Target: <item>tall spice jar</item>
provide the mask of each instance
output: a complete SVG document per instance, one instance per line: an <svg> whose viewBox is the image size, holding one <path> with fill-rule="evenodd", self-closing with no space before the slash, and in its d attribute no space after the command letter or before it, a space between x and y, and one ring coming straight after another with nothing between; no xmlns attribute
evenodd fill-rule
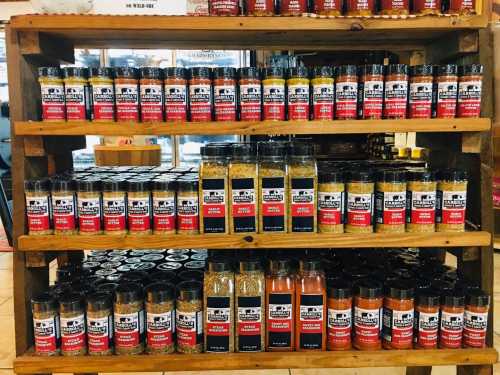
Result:
<svg viewBox="0 0 500 375"><path fill-rule="evenodd" d="M280 14L284 16L299 16L308 11L308 4L307 0L281 0L280 5Z"/></svg>
<svg viewBox="0 0 500 375"><path fill-rule="evenodd" d="M486 339L488 323L488 316L490 304L490 296L482 291L478 290L470 290L466 296L466 302L464 314L463 346L466 348L486 348Z"/></svg>
<svg viewBox="0 0 500 375"><path fill-rule="evenodd" d="M318 233L344 233L345 190L344 177L342 170L332 170L324 171L320 170L318 177L318 219Z"/></svg>
<svg viewBox="0 0 500 375"><path fill-rule="evenodd" d="M482 82L483 66L478 64L468 65L459 67L458 89L457 110L457 116L461 118L470 118L479 117L481 113L482 87Z"/></svg>
<svg viewBox="0 0 500 375"><path fill-rule="evenodd" d="M188 99L187 72L185 68L170 67L163 70L164 79L164 90L165 118L167 122L178 122L187 120L188 108L187 109Z"/></svg>
<svg viewBox="0 0 500 375"><path fill-rule="evenodd" d="M239 110L239 116L241 121L260 121L262 114L262 90L260 72L258 68L250 67L245 68L240 68L238 76L239 77L238 88L239 98L238 102Z"/></svg>
<svg viewBox="0 0 500 375"><path fill-rule="evenodd" d="M314 120L333 120L334 116L335 82L332 68L328 66L322 66L320 67L315 67L312 72L311 87L311 118Z"/></svg>
<svg viewBox="0 0 500 375"><path fill-rule="evenodd" d="M24 187L26 203L26 207L27 227L29 235L42 235L53 234L53 230L51 227L51 223L52 219L51 214L50 183L48 179L33 179L24 181Z"/></svg>
<svg viewBox="0 0 500 375"><path fill-rule="evenodd" d="M418 233L427 232L431 233L435 231L436 203L436 190L437 186L435 172L423 170L425 171L412 171L408 173L407 191L406 232Z"/></svg>
<svg viewBox="0 0 500 375"><path fill-rule="evenodd" d="M61 297L59 301L61 336L61 354L64 356L79 356L87 354L87 340L85 318L85 309L83 300L81 295L77 293L71 293Z"/></svg>
<svg viewBox="0 0 500 375"><path fill-rule="evenodd" d="M164 96L163 89L163 73L160 68L152 67L142 67L140 70L140 98L141 120L143 122L159 122L163 121Z"/></svg>
<svg viewBox="0 0 500 375"><path fill-rule="evenodd" d="M236 111L237 105L236 96L236 72L235 68L227 67L222 67L213 69L214 114L215 121L236 121Z"/></svg>
<svg viewBox="0 0 500 375"><path fill-rule="evenodd" d="M126 234L126 210L127 206L126 187L126 182L119 180L107 180L103 182L103 223L104 233L107 235L122 235Z"/></svg>
<svg viewBox="0 0 500 375"><path fill-rule="evenodd" d="M32 298L31 303L33 318L35 355L40 356L54 356L59 355L60 349L60 329L58 305L56 300L50 293L43 293Z"/></svg>
<svg viewBox="0 0 500 375"><path fill-rule="evenodd" d="M289 68L288 71L286 86L287 84L287 108L288 120L309 120L310 87L309 72L306 67L298 67L296 68Z"/></svg>
<svg viewBox="0 0 500 375"><path fill-rule="evenodd" d="M384 100L384 118L391 119L402 119L406 118L407 111L408 91L408 66L404 64L392 64L388 66L385 79Z"/></svg>
<svg viewBox="0 0 500 375"><path fill-rule="evenodd" d="M144 351L145 331L145 323L143 294L141 285L133 282L123 282L115 289L114 304L114 333L115 353L118 355L129 355L140 354Z"/></svg>
<svg viewBox="0 0 500 375"><path fill-rule="evenodd" d="M337 17L342 15L343 4L343 0L314 0L314 13L321 15L328 16L335 16Z"/></svg>
<svg viewBox="0 0 500 375"><path fill-rule="evenodd" d="M210 15L217 16L238 16L240 11L239 6L239 0L209 0L209 11Z"/></svg>
<svg viewBox="0 0 500 375"><path fill-rule="evenodd" d="M199 188L198 179L186 178L184 179L178 179L177 184L177 234L186 235L199 234Z"/></svg>
<svg viewBox="0 0 500 375"><path fill-rule="evenodd" d="M440 310L440 295L431 289L425 289L418 292L415 303L414 330L413 340L415 349L437 349L438 345Z"/></svg>
<svg viewBox="0 0 500 375"><path fill-rule="evenodd" d="M51 181L51 191L54 233L59 235L63 234L68 235L76 234L77 217L75 187L75 181L67 178L58 178Z"/></svg>
<svg viewBox="0 0 500 375"><path fill-rule="evenodd" d="M375 186L372 173L368 171L360 170L355 170L348 173L346 184L346 213L345 232L350 233L373 233L374 196L374 188Z"/></svg>
<svg viewBox="0 0 500 375"><path fill-rule="evenodd" d="M66 108L66 121L83 121L88 119L87 110L90 106L88 75L88 68L72 67L63 68L64 84Z"/></svg>
<svg viewBox="0 0 500 375"><path fill-rule="evenodd" d="M62 77L62 72L60 68L54 67L41 67L38 71L38 81L40 85L41 93L41 103L42 121L64 121L66 117L65 95L64 84Z"/></svg>
<svg viewBox="0 0 500 375"><path fill-rule="evenodd" d="M197 281L184 281L177 285L178 290L176 304L176 328L177 350L180 353L191 354L203 352L203 304L202 293L203 285Z"/></svg>
<svg viewBox="0 0 500 375"><path fill-rule="evenodd" d="M433 74L433 65L418 65L410 67L410 80L409 99L408 118L432 118L432 104L433 82L434 79Z"/></svg>
<svg viewBox="0 0 500 375"><path fill-rule="evenodd" d="M190 72L189 87L189 97L190 119L194 122L204 122L212 120L212 89L211 72L210 68L204 67L198 67L196 68L191 68Z"/></svg>
<svg viewBox="0 0 500 375"><path fill-rule="evenodd" d="M90 97L91 101L91 119L96 122L105 121L113 121L115 118L115 98L114 79L113 68L89 68L89 81L91 93Z"/></svg>
<svg viewBox="0 0 500 375"><path fill-rule="evenodd" d="M375 64L360 66L358 90L358 117L361 119L382 119L382 113L384 93L384 78L383 65Z"/></svg>
<svg viewBox="0 0 500 375"><path fill-rule="evenodd" d="M119 67L115 69L115 90L116 112L116 120L119 122L124 122L139 121L139 87L138 72L136 68L128 67Z"/></svg>
<svg viewBox="0 0 500 375"><path fill-rule="evenodd" d="M285 114L285 81L282 68L278 67L269 67L264 70L262 83L263 97L263 120L285 121Z"/></svg>
<svg viewBox="0 0 500 375"><path fill-rule="evenodd" d="M437 100L436 107L436 118L454 118L456 115L458 87L458 69L457 65L449 64L447 65L442 65L438 67L436 81Z"/></svg>
<svg viewBox="0 0 500 375"><path fill-rule="evenodd" d="M467 191L468 181L467 174L464 170L450 169L439 172L438 178L436 208L436 232L461 232L465 231L465 220L467 201Z"/></svg>
<svg viewBox="0 0 500 375"><path fill-rule="evenodd" d="M453 291L442 297L440 327L440 335L439 348L456 349L461 348L464 328L464 319L465 297L460 293Z"/></svg>
<svg viewBox="0 0 500 375"><path fill-rule="evenodd" d="M342 120L351 120L357 118L357 106L358 84L357 67L354 65L344 65L336 68L336 76L335 80L336 84L335 93L335 118Z"/></svg>
<svg viewBox="0 0 500 375"><path fill-rule="evenodd" d="M275 7L274 0L245 0L245 14L248 16L270 16L274 15Z"/></svg>
<svg viewBox="0 0 500 375"><path fill-rule="evenodd" d="M358 282L355 287L354 308L354 347L359 350L380 350L382 346L380 335L382 322L383 293L381 284L373 280L365 279Z"/></svg>
<svg viewBox="0 0 500 375"><path fill-rule="evenodd" d="M413 343L414 309L414 289L409 283L401 280L398 280L388 284L384 301L383 320L382 334L383 342L384 349L413 349Z"/></svg>
<svg viewBox="0 0 500 375"><path fill-rule="evenodd" d="M175 180L158 178L152 181L152 207L153 229L154 234L174 234L176 231L176 186Z"/></svg>
<svg viewBox="0 0 500 375"><path fill-rule="evenodd" d="M350 350L352 346L352 285L346 281L341 279L327 285L328 295L327 334L327 348L331 351L339 351Z"/></svg>
<svg viewBox="0 0 500 375"><path fill-rule="evenodd" d="M173 284L162 282L156 282L147 286L145 290L146 329L146 352L150 354L172 354L175 350L174 334L175 332L175 288Z"/></svg>
<svg viewBox="0 0 500 375"><path fill-rule="evenodd" d="M406 210L406 193L407 189L406 182L406 171L402 170L389 169L385 170L380 170L377 174L377 178L375 198L375 214L376 232L405 232Z"/></svg>
<svg viewBox="0 0 500 375"><path fill-rule="evenodd" d="M151 190L149 181L139 180L129 180L127 186L127 213L128 229L130 234L141 235L146 235L151 234L152 225L151 224Z"/></svg>
<svg viewBox="0 0 500 375"><path fill-rule="evenodd" d="M102 234L102 190L100 180L90 179L78 180L76 184L77 196L77 207L78 227L80 235L95 235Z"/></svg>
<svg viewBox="0 0 500 375"><path fill-rule="evenodd" d="M99 356L112 355L114 350L113 347L113 306L111 294L103 292L97 292L88 296L86 304L87 335L88 339L88 353L92 356Z"/></svg>

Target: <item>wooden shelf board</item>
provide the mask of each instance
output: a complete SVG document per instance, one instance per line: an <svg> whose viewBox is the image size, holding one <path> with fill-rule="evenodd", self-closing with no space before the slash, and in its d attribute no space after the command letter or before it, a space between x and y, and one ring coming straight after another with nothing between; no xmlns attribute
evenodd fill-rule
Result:
<svg viewBox="0 0 500 375"><path fill-rule="evenodd" d="M451 233L404 233L400 234L386 233L362 234L263 234L241 235L232 234L190 235L191 236L177 235L166 236L158 235L139 236L135 235L115 236L106 235L94 236L62 236L58 235L36 236L23 235L18 238L18 249L22 251L56 251L98 249L131 249L196 248L225 249L251 248L255 249L280 248L379 248L402 247L451 247L474 246L489 246L491 242L491 236L489 232L479 232Z"/></svg>
<svg viewBox="0 0 500 375"><path fill-rule="evenodd" d="M283 134L353 134L399 132L474 132L491 130L491 120L487 118L465 119L416 119L394 120L305 121L222 122L178 123L167 123L163 122L155 123L77 122L49 122L19 121L15 122L15 135L101 135L120 136L143 135L208 135L227 134L250 135Z"/></svg>

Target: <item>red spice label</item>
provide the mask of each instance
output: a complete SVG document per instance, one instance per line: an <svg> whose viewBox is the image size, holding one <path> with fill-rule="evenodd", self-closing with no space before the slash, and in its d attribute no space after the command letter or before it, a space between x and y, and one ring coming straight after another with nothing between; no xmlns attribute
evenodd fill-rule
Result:
<svg viewBox="0 0 500 375"><path fill-rule="evenodd" d="M167 346L172 345L173 341L173 333L174 329L173 322L173 317L174 311L168 311L170 312L159 314L147 313L147 346L153 349L162 349Z"/></svg>
<svg viewBox="0 0 500 375"><path fill-rule="evenodd" d="M384 106L384 117L396 117L405 118L406 116L407 103L408 91L408 81L388 81L385 83Z"/></svg>
<svg viewBox="0 0 500 375"><path fill-rule="evenodd" d="M115 84L116 115L117 121L139 121L139 99L138 86L135 84Z"/></svg>
<svg viewBox="0 0 500 375"><path fill-rule="evenodd" d="M382 9L385 10L409 10L409 4L408 0L383 0L381 1Z"/></svg>
<svg viewBox="0 0 500 375"><path fill-rule="evenodd" d="M260 297L256 297L259 301L257 306L252 306L238 307L237 312L237 329L238 335L243 336L260 336L262 327L262 309L260 305Z"/></svg>
<svg viewBox="0 0 500 375"><path fill-rule="evenodd" d="M439 322L439 312L433 313L427 313L415 311L414 330L414 342L420 347L428 349L432 349L437 347L438 338Z"/></svg>
<svg viewBox="0 0 500 375"><path fill-rule="evenodd" d="M457 13L464 10L470 9L474 9L475 7L475 0L451 0L450 3L450 12Z"/></svg>
<svg viewBox="0 0 500 375"><path fill-rule="evenodd" d="M177 344L184 346L195 346L197 343L197 336L202 334L203 332L202 312L183 312L177 311L176 316L176 322Z"/></svg>
<svg viewBox="0 0 500 375"><path fill-rule="evenodd" d="M306 306L300 305L300 314L299 329L300 333L322 333L323 315L323 305L311 306Z"/></svg>
<svg viewBox="0 0 500 375"><path fill-rule="evenodd" d="M288 86L288 120L309 120L309 84L293 84Z"/></svg>
<svg viewBox="0 0 500 375"><path fill-rule="evenodd" d="M348 5L347 7L349 11L364 10L374 10L374 0L346 0L348 1Z"/></svg>
<svg viewBox="0 0 500 375"><path fill-rule="evenodd" d="M225 217L225 211L226 203L225 194L225 190L203 190L202 200L203 213L204 217L211 218L221 218Z"/></svg>
<svg viewBox="0 0 500 375"><path fill-rule="evenodd" d="M439 6L438 5L438 1L434 0L415 0L414 3L415 12L416 11L420 11L430 9L438 9L441 7Z"/></svg>
<svg viewBox="0 0 500 375"><path fill-rule="evenodd" d="M313 84L312 91L312 100L313 112L314 120L332 120L334 117L334 85L332 79L332 83L325 83Z"/></svg>
<svg viewBox="0 0 500 375"><path fill-rule="evenodd" d="M314 203L315 193L314 189L291 189L291 215L294 217L308 217L314 215Z"/></svg>
<svg viewBox="0 0 500 375"><path fill-rule="evenodd" d="M151 84L147 85L142 83L140 86L141 119L143 122L162 121L163 119L163 93L161 84Z"/></svg>
<svg viewBox="0 0 500 375"><path fill-rule="evenodd" d="M85 85L81 84L65 84L66 115L66 119L70 122L72 120L77 121L81 120L82 121L86 119L86 112L85 89Z"/></svg>
<svg viewBox="0 0 500 375"><path fill-rule="evenodd" d="M414 313L413 309L403 311L384 308L383 317L383 321L382 336L384 340L398 346L407 346L411 347L413 338Z"/></svg>
<svg viewBox="0 0 500 375"><path fill-rule="evenodd" d="M379 338L381 327L381 309L363 309L355 306L354 311L354 334L356 341L362 344L375 344L379 342L380 338Z"/></svg>
<svg viewBox="0 0 500 375"><path fill-rule="evenodd" d="M229 340L231 333L231 314L230 297L207 297L207 305L205 314L206 320L206 346L205 350L208 352L225 352L229 351Z"/></svg>
<svg viewBox="0 0 500 375"><path fill-rule="evenodd" d="M260 84L240 84L240 113L241 121L260 121L261 117L261 107L262 93Z"/></svg>
<svg viewBox="0 0 500 375"><path fill-rule="evenodd" d="M55 230L71 230L75 229L76 220L75 219L75 199L73 195L68 196L52 196L53 221Z"/></svg>
<svg viewBox="0 0 500 375"><path fill-rule="evenodd" d="M432 110L432 99L433 83L411 83L410 87L409 104L409 118L431 118Z"/></svg>
<svg viewBox="0 0 500 375"><path fill-rule="evenodd" d="M153 217L154 229L160 231L171 231L175 230L175 197L153 197Z"/></svg>
<svg viewBox="0 0 500 375"><path fill-rule="evenodd" d="M142 336L144 332L144 312L140 311L139 313L125 314L114 313L115 346L118 348L133 348L140 344Z"/></svg>
<svg viewBox="0 0 500 375"><path fill-rule="evenodd" d="M339 82L336 86L336 93L335 114L338 119L355 119L357 116L357 94L358 86L357 82Z"/></svg>
<svg viewBox="0 0 500 375"><path fill-rule="evenodd" d="M328 320L327 324L328 332L328 341L331 346L344 346L349 345L351 341L352 319L352 310L350 309L340 310L328 308Z"/></svg>
<svg viewBox="0 0 500 375"><path fill-rule="evenodd" d="M26 197L26 212L27 216L28 228L31 231L44 231L50 229L50 224L49 197L34 197L30 198Z"/></svg>
<svg viewBox="0 0 500 375"><path fill-rule="evenodd" d="M285 88L284 84L266 84L262 87L264 88L263 95L263 120L285 120Z"/></svg>
<svg viewBox="0 0 500 375"><path fill-rule="evenodd" d="M232 217L252 217L256 215L256 204L255 189L252 188L248 189L232 189Z"/></svg>
<svg viewBox="0 0 500 375"><path fill-rule="evenodd" d="M281 216L285 215L285 190L282 188L262 188L262 210L264 216Z"/></svg>
<svg viewBox="0 0 500 375"><path fill-rule="evenodd" d="M236 87L233 85L223 85L221 86L214 86L214 105L215 121L236 121Z"/></svg>
<svg viewBox="0 0 500 375"><path fill-rule="evenodd" d="M189 231L192 230L197 230L199 226L199 215L198 200L198 196L194 196L190 197L179 197L177 204L177 219L178 229L182 231L183 230Z"/></svg>
<svg viewBox="0 0 500 375"><path fill-rule="evenodd" d="M95 84L91 86L92 92L92 96L93 110L92 115L93 120L114 120L114 105L115 101L114 88L113 84L103 84Z"/></svg>
<svg viewBox="0 0 500 375"><path fill-rule="evenodd" d="M488 320L488 313L479 313L473 312L466 310L464 316L464 321L463 342L466 347L482 348L485 346Z"/></svg>
<svg viewBox="0 0 500 375"><path fill-rule="evenodd" d="M344 194L341 192L318 192L318 223L321 225L338 225L343 223L344 199Z"/></svg>
<svg viewBox="0 0 500 375"><path fill-rule="evenodd" d="M57 342L60 336L60 331L59 327L58 318L38 319L33 318L34 328L34 333L35 351L38 353L49 353L54 352L57 348Z"/></svg>
<svg viewBox="0 0 500 375"><path fill-rule="evenodd" d="M283 0L281 3L281 12L284 13L303 13L307 12L307 0Z"/></svg>
<svg viewBox="0 0 500 375"><path fill-rule="evenodd" d="M91 233L100 231L101 227L101 213L100 198L78 198L78 208L79 230L81 232Z"/></svg>
<svg viewBox="0 0 500 375"><path fill-rule="evenodd" d="M360 102L361 116L359 117L366 118L373 118L378 119L382 117L382 112L384 92L384 85L383 81L378 81L374 80L372 81L368 80L360 83L360 91L362 91L362 98L360 94L361 104Z"/></svg>
<svg viewBox="0 0 500 375"><path fill-rule="evenodd" d="M406 192L378 192L376 194L376 202L375 206L376 212L376 221L378 224L395 225L404 225L406 216Z"/></svg>
<svg viewBox="0 0 500 375"><path fill-rule="evenodd" d="M456 114L458 85L457 82L438 82L437 105L437 118L454 118Z"/></svg>
<svg viewBox="0 0 500 375"><path fill-rule="evenodd" d="M481 103L482 81L469 81L467 82L460 82L458 88L458 106L457 111L458 113L458 117L480 117Z"/></svg>
<svg viewBox="0 0 500 375"><path fill-rule="evenodd" d="M193 84L189 86L190 98L190 105L191 121L198 122L207 121L211 121L212 117L212 111L211 107L212 99L211 86L208 84Z"/></svg>
<svg viewBox="0 0 500 375"><path fill-rule="evenodd" d="M247 3L247 13L252 13L257 11L264 12L274 12L274 1L272 0L248 0Z"/></svg>
<svg viewBox="0 0 500 375"><path fill-rule="evenodd" d="M408 192L408 202L410 205L410 214L408 222L412 224L435 224L436 202L436 191L420 192L415 191L413 192Z"/></svg>
<svg viewBox="0 0 500 375"><path fill-rule="evenodd" d="M451 313L444 311L441 312L440 337L440 343L442 347L447 348L460 348L462 343L463 330L464 326L464 313Z"/></svg>
<svg viewBox="0 0 500 375"><path fill-rule="evenodd" d="M437 221L443 224L463 224L465 221L466 201L467 191L437 191L437 205L439 209L439 215L437 215Z"/></svg>
<svg viewBox="0 0 500 375"><path fill-rule="evenodd" d="M125 215L126 207L125 198L103 198L103 206L104 228L107 231L121 231L126 229Z"/></svg>
<svg viewBox="0 0 500 375"><path fill-rule="evenodd" d="M99 318L93 318L87 317L88 347L90 353L104 352L110 349L113 337L113 332L112 316L107 317Z"/></svg>
<svg viewBox="0 0 500 375"><path fill-rule="evenodd" d="M347 224L355 226L364 227L371 226L372 222L373 210L373 194L361 194L349 193L347 201Z"/></svg>
<svg viewBox="0 0 500 375"><path fill-rule="evenodd" d="M150 214L150 198L128 198L128 223L130 231L145 231L151 229Z"/></svg>
<svg viewBox="0 0 500 375"><path fill-rule="evenodd" d="M187 86L185 85L165 84L165 109L166 121L186 121L187 117Z"/></svg>
<svg viewBox="0 0 500 375"><path fill-rule="evenodd" d="M70 318L60 318L61 332L61 351L78 351L86 347L86 339L85 318L83 314L78 316Z"/></svg>
<svg viewBox="0 0 500 375"><path fill-rule="evenodd" d="M276 304L270 303L268 307L268 330L271 332L291 332L293 327L292 326L292 304L282 303ZM270 294L270 296L270 302L272 299ZM284 295L289 297L291 295Z"/></svg>
<svg viewBox="0 0 500 375"><path fill-rule="evenodd" d="M341 10L341 8L337 0L316 0L315 3L315 12L327 11L336 10Z"/></svg>
<svg viewBox="0 0 500 375"><path fill-rule="evenodd" d="M42 117L44 121L45 120L64 121L66 117L65 116L65 102L64 87L62 83L60 84L41 84Z"/></svg>
<svg viewBox="0 0 500 375"><path fill-rule="evenodd" d="M239 0L210 0L210 15L239 15Z"/></svg>

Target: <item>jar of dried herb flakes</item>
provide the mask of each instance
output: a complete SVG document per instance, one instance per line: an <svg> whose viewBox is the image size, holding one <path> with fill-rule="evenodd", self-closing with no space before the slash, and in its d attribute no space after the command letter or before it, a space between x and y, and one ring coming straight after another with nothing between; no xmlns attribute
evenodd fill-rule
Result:
<svg viewBox="0 0 500 375"><path fill-rule="evenodd" d="M151 190L149 181L141 180L133 180L128 182L128 192L127 199L128 207L127 211L128 223L128 229L130 234L141 235L146 235L151 234Z"/></svg>
<svg viewBox="0 0 500 375"><path fill-rule="evenodd" d="M349 173L347 178L346 191L347 196L346 201L346 217L345 232L350 233L373 233L373 215L374 209L373 205L374 201L374 182L372 173L365 170L354 170Z"/></svg>
<svg viewBox="0 0 500 375"><path fill-rule="evenodd" d="M392 170L380 170L377 174L377 178L375 198L375 212L376 232L405 232L406 210L406 172L403 170Z"/></svg>
<svg viewBox="0 0 500 375"><path fill-rule="evenodd" d="M39 78L38 79L41 91L41 99L42 121L64 121L66 118L65 102L64 83L62 77L62 72L60 68L54 67L41 67L38 71Z"/></svg>
<svg viewBox="0 0 500 375"><path fill-rule="evenodd" d="M59 179L55 179L51 181L51 191L54 232L54 234L66 234L71 235L76 233L76 204L75 185L74 181L66 178L61 178Z"/></svg>
<svg viewBox="0 0 500 375"><path fill-rule="evenodd" d="M77 293L70 293L72 294L63 295L59 301L60 317L61 339L61 354L64 356L78 356L87 354L86 332L85 315L85 309L83 300L81 294Z"/></svg>
<svg viewBox="0 0 500 375"><path fill-rule="evenodd" d="M184 178L177 180L177 234L199 234L199 198L198 179Z"/></svg>
<svg viewBox="0 0 500 375"><path fill-rule="evenodd" d="M258 258L250 258L239 261L239 272L235 274L236 321L236 332L235 343L237 352L258 352L265 351L265 276Z"/></svg>
<svg viewBox="0 0 500 375"><path fill-rule="evenodd" d="M119 180L107 180L103 182L103 219L104 233L107 235L122 235L126 234L126 182Z"/></svg>
<svg viewBox="0 0 500 375"><path fill-rule="evenodd" d="M102 191L100 180L86 179L84 180L78 180L76 184L77 194L77 206L79 229L79 235L97 235L102 233Z"/></svg>
<svg viewBox="0 0 500 375"><path fill-rule="evenodd" d="M154 234L174 234L176 231L176 184L174 180L170 179L156 178L152 183L152 198L153 230Z"/></svg>
<svg viewBox="0 0 500 375"><path fill-rule="evenodd" d="M439 232L461 232L465 231L465 219L467 200L467 193L468 177L466 171L454 169L449 169L440 172L438 177L437 190L436 217L436 230Z"/></svg>
<svg viewBox="0 0 500 375"><path fill-rule="evenodd" d="M26 210L28 234L31 235L42 235L53 234L51 227L50 193L50 184L48 179L33 179L31 180L26 180L24 184L26 203Z"/></svg>
<svg viewBox="0 0 500 375"><path fill-rule="evenodd" d="M203 294L205 311L204 316L205 352L220 353L234 352L234 274L229 259L216 257L208 261L208 268L204 276L204 285Z"/></svg>
<svg viewBox="0 0 500 375"><path fill-rule="evenodd" d="M244 143L232 145L232 154L229 166L229 180L230 214L230 233L256 233L258 228L257 223L258 210L257 203L258 175L256 159L256 144Z"/></svg>
<svg viewBox="0 0 500 375"><path fill-rule="evenodd" d="M144 309L142 285L132 282L124 282L117 287L115 291L114 308L114 329L115 351L117 355L128 355L139 354L144 351L144 340L145 328Z"/></svg>
<svg viewBox="0 0 500 375"><path fill-rule="evenodd" d="M431 171L422 170L424 171L412 171L408 173L407 194L406 230L413 233L420 232L435 232L436 202L436 189L437 185L436 180L435 173Z"/></svg>
<svg viewBox="0 0 500 375"><path fill-rule="evenodd" d="M275 142L263 142L258 144L259 164L258 170L259 198L259 232L276 232L287 233L287 214L288 170L286 160L287 147L285 143Z"/></svg>
<svg viewBox="0 0 500 375"><path fill-rule="evenodd" d="M113 354L113 304L111 294L106 292L98 292L90 295L87 299L87 307L86 311L88 344L88 353L92 356L103 356Z"/></svg>
<svg viewBox="0 0 500 375"><path fill-rule="evenodd" d="M340 170L319 171L318 182L318 232L323 233L344 233L344 224L345 188L343 172Z"/></svg>
<svg viewBox="0 0 500 375"><path fill-rule="evenodd" d="M31 303L33 316L34 336L35 354L39 356L54 356L59 354L60 346L60 330L58 306L56 299L50 293L43 293L32 298Z"/></svg>
<svg viewBox="0 0 500 375"><path fill-rule="evenodd" d="M146 352L150 354L169 354L175 352L174 336L175 328L175 288L173 284L161 282L156 282L148 286L145 291L146 297L145 301L146 309L147 334L146 337Z"/></svg>
<svg viewBox="0 0 500 375"><path fill-rule="evenodd" d="M203 352L203 316L202 283L195 281L187 281L179 283L177 287L178 291L176 305L176 323L177 351L180 353L190 354Z"/></svg>
<svg viewBox="0 0 500 375"><path fill-rule="evenodd" d="M201 233L229 233L228 218L228 205L227 201L228 193L228 178L227 155L226 148L219 145L210 145L210 144L201 148L200 152L202 159L199 172L200 184L200 197L201 201L200 208L200 229Z"/></svg>

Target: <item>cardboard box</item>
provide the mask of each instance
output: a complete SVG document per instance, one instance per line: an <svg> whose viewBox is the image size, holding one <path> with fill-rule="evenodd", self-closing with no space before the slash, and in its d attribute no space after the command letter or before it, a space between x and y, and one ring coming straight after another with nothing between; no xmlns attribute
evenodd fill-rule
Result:
<svg viewBox="0 0 500 375"><path fill-rule="evenodd" d="M185 0L107 0L93 0L93 7L90 13L95 14L124 15L185 15L187 10L186 8L187 4Z"/></svg>
<svg viewBox="0 0 500 375"><path fill-rule="evenodd" d="M209 9L208 0L187 0L187 15L194 16L205 16L209 15Z"/></svg>

